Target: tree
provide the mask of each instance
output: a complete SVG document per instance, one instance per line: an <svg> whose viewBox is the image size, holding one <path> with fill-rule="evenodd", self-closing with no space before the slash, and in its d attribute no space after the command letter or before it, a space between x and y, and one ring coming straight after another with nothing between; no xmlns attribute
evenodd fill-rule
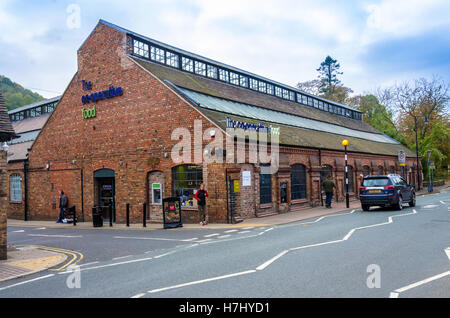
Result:
<svg viewBox="0 0 450 318"><path fill-rule="evenodd" d="M318 78L322 84L321 88L321 92L325 94L332 94L333 89L341 84L340 80L337 77L337 75L341 75L344 73L339 71L341 65L337 61L329 56L327 56L318 69L316 69L319 73Z"/></svg>
<svg viewBox="0 0 450 318"><path fill-rule="evenodd" d="M42 96L27 89L25 89L20 85L12 81L8 78L0 75L0 91L4 97L7 108L9 110L25 105L40 101L44 99Z"/></svg>
<svg viewBox="0 0 450 318"><path fill-rule="evenodd" d="M415 133L415 128L417 127L419 154L422 158L422 164L426 170L427 164L427 150L431 150L437 168L445 169L449 163L450 148L449 145L449 115L450 85L438 77L435 76L430 80L423 78L418 79L411 82L404 82L378 91L379 100L383 103L391 114L396 114L393 119L398 132L403 135L407 143L411 149L416 150ZM425 123L425 117L428 121L428 124Z"/></svg>

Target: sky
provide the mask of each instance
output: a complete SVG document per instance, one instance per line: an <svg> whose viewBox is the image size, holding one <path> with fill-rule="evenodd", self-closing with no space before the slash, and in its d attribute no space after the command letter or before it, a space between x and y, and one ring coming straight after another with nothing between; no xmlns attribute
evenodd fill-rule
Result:
<svg viewBox="0 0 450 318"><path fill-rule="evenodd" d="M327 55L337 59L343 73L339 78L344 85L353 89L354 94L366 94L391 85L424 77L438 76L450 83L450 0L365 0L357 1L247 0L139 0L131 1L115 0L43 1L0 0L0 73L47 98L61 95L77 70L77 51L101 19L165 43L242 69L294 87L299 82L316 79L318 75L316 70Z"/></svg>

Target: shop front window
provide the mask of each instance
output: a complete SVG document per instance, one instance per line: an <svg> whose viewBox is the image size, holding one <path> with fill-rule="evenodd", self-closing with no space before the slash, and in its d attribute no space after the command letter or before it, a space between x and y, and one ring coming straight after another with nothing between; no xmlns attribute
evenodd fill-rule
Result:
<svg viewBox="0 0 450 318"><path fill-rule="evenodd" d="M265 204L272 203L272 184L271 179L272 175L270 174L265 174L261 173L260 176L260 204Z"/></svg>
<svg viewBox="0 0 450 318"><path fill-rule="evenodd" d="M297 164L292 166L291 171L291 199L294 200L301 199L305 199L306 197L306 169L305 165Z"/></svg>
<svg viewBox="0 0 450 318"><path fill-rule="evenodd" d="M203 181L203 175L201 166L189 165L182 165L172 168L173 196L175 197L179 197L183 207L194 207L194 196L195 192L199 189L200 185Z"/></svg>
<svg viewBox="0 0 450 318"><path fill-rule="evenodd" d="M22 200L21 181L21 176L18 174L14 174L10 176L10 200L13 201L18 202Z"/></svg>

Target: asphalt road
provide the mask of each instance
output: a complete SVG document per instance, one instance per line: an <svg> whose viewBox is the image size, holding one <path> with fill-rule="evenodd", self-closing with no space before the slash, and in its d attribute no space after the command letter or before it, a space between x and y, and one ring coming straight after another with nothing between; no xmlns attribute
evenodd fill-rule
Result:
<svg viewBox="0 0 450 318"><path fill-rule="evenodd" d="M401 211L386 209L374 209L368 212L358 209L322 218L271 227L258 227L236 230L186 229L143 231L16 228L8 227L8 244L34 244L74 250L84 254L77 272L46 271L24 278L0 284L0 297L137 297L226 298L369 297L450 297L450 192L418 197L416 208L406 207Z"/></svg>

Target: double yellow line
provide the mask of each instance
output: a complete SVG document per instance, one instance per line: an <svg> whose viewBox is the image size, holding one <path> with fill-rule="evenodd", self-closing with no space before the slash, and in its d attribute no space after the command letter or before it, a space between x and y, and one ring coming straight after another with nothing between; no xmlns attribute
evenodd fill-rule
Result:
<svg viewBox="0 0 450 318"><path fill-rule="evenodd" d="M30 246L41 249L58 253L62 253L69 257L69 261L66 261L65 264L58 268L53 268L49 270L56 271L61 271L73 264L76 264L81 261L84 257L82 253L75 251L57 248L38 245L22 245L25 246Z"/></svg>

